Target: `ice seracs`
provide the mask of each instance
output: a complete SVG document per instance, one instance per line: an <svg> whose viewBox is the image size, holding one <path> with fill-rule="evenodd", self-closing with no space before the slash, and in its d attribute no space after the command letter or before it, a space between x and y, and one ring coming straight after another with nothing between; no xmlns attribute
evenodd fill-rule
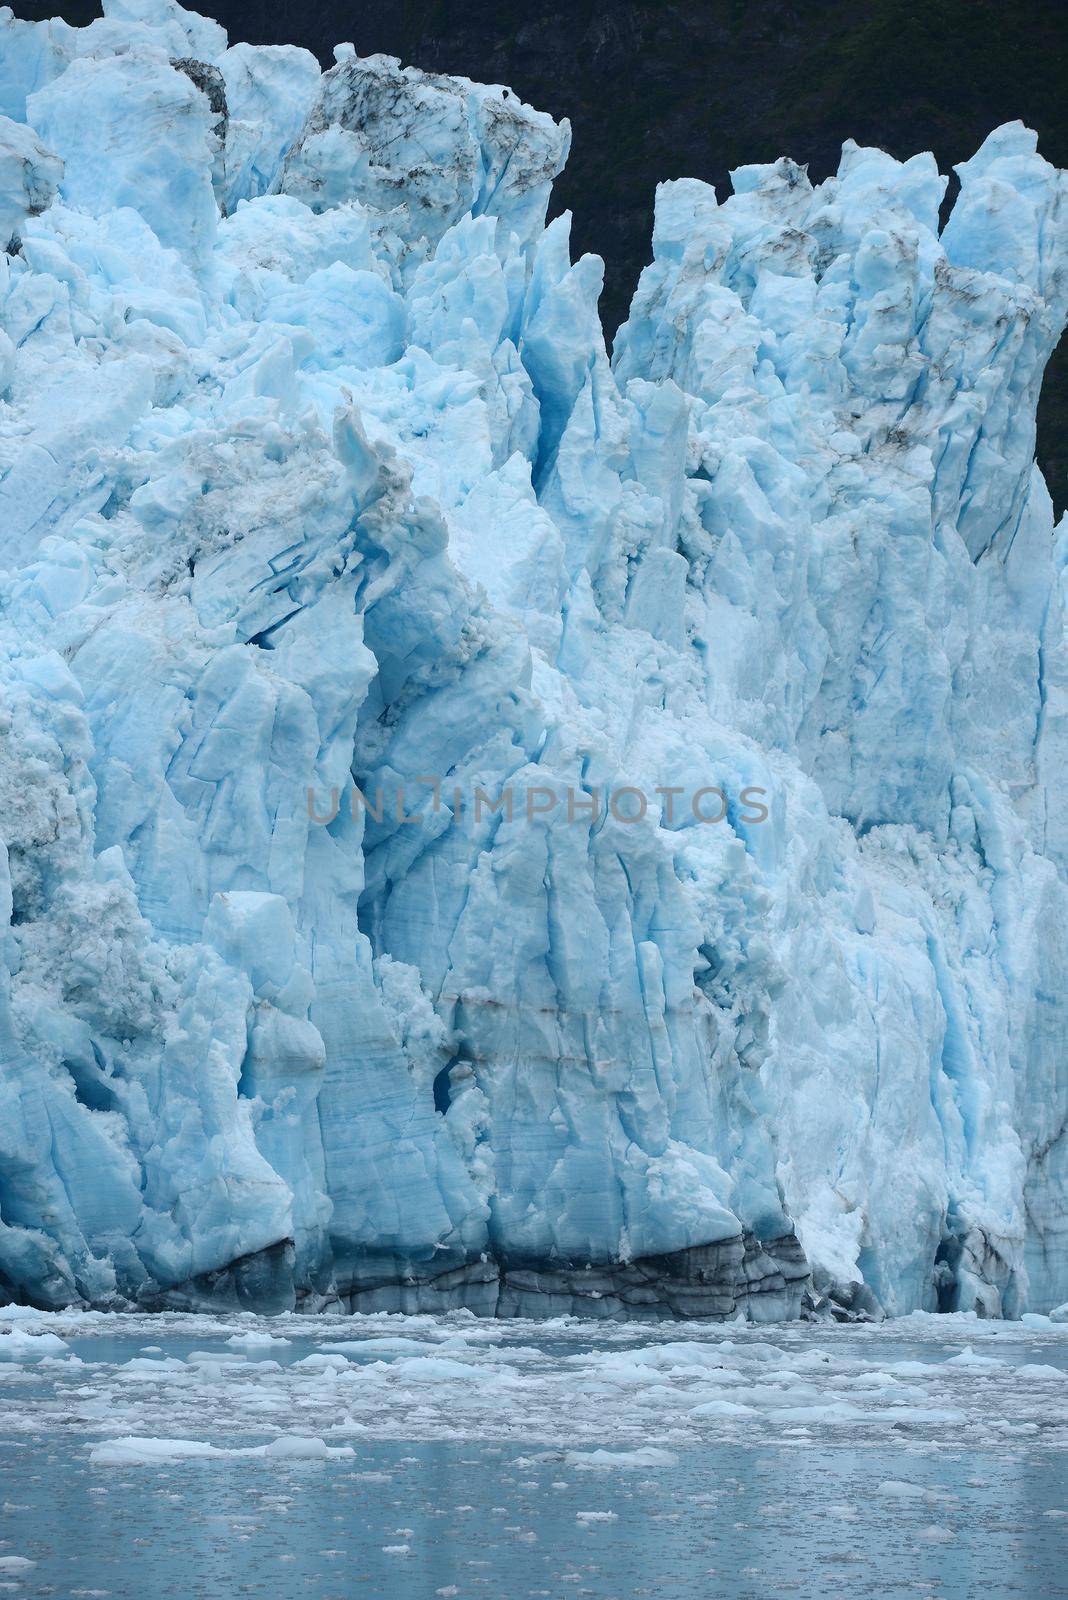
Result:
<svg viewBox="0 0 1068 1600"><path fill-rule="evenodd" d="M570 133L511 94L342 50L324 75L305 51L242 46L169 0L122 0L84 30L0 16L0 422L0 1050L0 1274L7 1294L42 1305L227 1303L662 1317L976 1309L989 1316L1058 1307L1068 1294L1065 746L1064 545L1033 457L1037 386L1066 314L1065 185L1019 123L997 130L960 172L962 192L940 237L943 182L930 155L904 162L847 144L838 175L816 187L791 160L739 170L727 200L692 179L661 186L650 264L609 359L597 312L601 263L570 260L567 217L543 222Z"/></svg>

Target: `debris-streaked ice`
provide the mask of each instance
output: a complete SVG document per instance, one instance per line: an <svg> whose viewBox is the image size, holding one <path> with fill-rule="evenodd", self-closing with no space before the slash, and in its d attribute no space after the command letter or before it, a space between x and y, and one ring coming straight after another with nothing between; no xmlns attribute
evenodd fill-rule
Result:
<svg viewBox="0 0 1068 1600"><path fill-rule="evenodd" d="M88 28L0 19L0 916L0 1286L39 1305L224 1304L583 1315L792 1317L800 1310L1046 1312L1068 1300L1068 1105L1065 544L1033 457L1038 383L1068 310L1066 185L1019 123L997 129L959 171L962 190L940 235L937 167L846 145L838 176L814 188L791 160L739 169L727 200L693 179L660 186L652 254L610 361L597 315L601 263L570 259L567 216L543 222L571 134L503 89L433 76L343 47L326 75L304 50L228 46L223 29L167 0L111 0Z"/></svg>

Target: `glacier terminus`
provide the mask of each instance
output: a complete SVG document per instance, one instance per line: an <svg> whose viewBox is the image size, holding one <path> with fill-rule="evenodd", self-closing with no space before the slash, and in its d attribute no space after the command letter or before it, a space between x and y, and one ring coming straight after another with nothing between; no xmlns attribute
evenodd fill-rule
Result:
<svg viewBox="0 0 1068 1600"><path fill-rule="evenodd" d="M736 170L730 197L688 178L660 185L651 255L610 355L598 313L601 261L570 258L568 215L545 221L571 131L502 88L434 75L340 44L330 71L298 47L249 47L171 0L111 0L88 27L0 18L0 1298L43 1308L421 1311L614 1319L865 1317L942 1310L1011 1318L1068 1302L1068 687L1066 538L1034 459L1038 386L1068 313L1068 186L1021 123L998 127L962 166L950 216L935 159L845 145L837 175L816 186L790 158Z"/></svg>

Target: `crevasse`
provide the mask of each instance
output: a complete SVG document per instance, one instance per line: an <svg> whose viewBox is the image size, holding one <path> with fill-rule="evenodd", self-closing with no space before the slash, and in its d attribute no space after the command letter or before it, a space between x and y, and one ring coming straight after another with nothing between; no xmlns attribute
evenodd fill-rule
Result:
<svg viewBox="0 0 1068 1600"><path fill-rule="evenodd" d="M1065 550L1033 452L1040 373L1066 318L1066 185L1019 123L998 129L960 170L961 193L940 235L937 166L846 145L838 175L815 187L791 160L740 169L725 202L697 180L661 185L650 264L609 359L598 317L599 260L570 261L567 216L543 223L570 132L501 89L427 74L341 46L327 74L301 49L246 47L170 0L112 0L90 27L0 20L0 991L0 1289L43 1306L224 1303L648 1316L1046 1309L1068 1298Z"/></svg>

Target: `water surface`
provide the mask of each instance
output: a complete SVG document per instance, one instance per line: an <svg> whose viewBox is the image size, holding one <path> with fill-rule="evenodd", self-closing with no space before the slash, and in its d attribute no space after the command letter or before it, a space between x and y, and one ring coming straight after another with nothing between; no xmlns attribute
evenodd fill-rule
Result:
<svg viewBox="0 0 1068 1600"><path fill-rule="evenodd" d="M1068 1596L1068 1330L978 1323L966 1318L912 1318L877 1330L691 1324L662 1327L477 1322L467 1317L274 1318L20 1314L10 1322L22 1334L0 1365L0 1593L132 1597L333 1597L568 1596L742 1599L781 1595ZM190 1460L177 1452L207 1443L220 1453ZM65 1341L47 1352L33 1345L43 1331Z"/></svg>

